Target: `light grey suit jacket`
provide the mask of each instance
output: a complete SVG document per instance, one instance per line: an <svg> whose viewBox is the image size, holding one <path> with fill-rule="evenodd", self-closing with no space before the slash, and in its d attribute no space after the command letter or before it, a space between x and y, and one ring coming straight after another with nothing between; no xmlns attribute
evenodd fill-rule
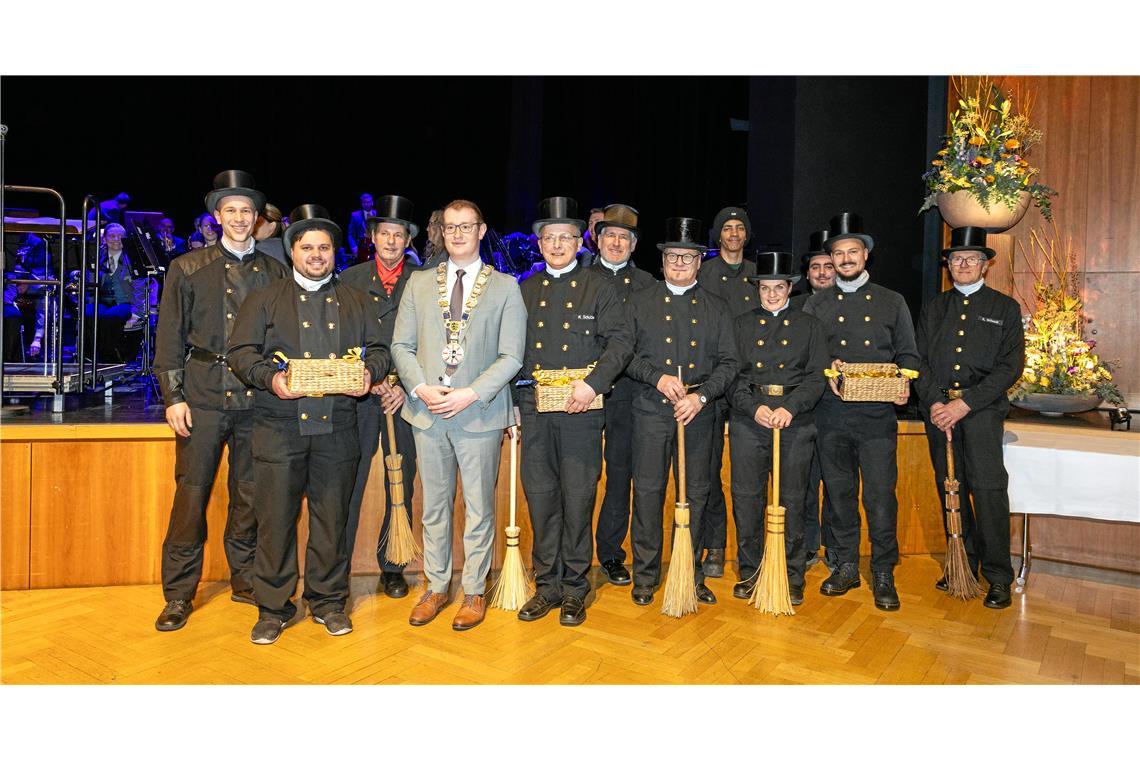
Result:
<svg viewBox="0 0 1140 760"><path fill-rule="evenodd" d="M524 353L527 314L518 284L513 277L494 271L460 339L465 355L451 381L454 388L472 387L479 399L453 418L467 432L486 432L505 429L513 424L512 401L507 384L513 380L521 367ZM414 272L409 278L397 312L391 348L391 354L402 384L409 393L402 411L403 418L418 429L429 429L438 417L429 411L424 403L409 394L419 384L442 385L446 367L442 357L446 336L439 304L437 273L434 268Z"/></svg>

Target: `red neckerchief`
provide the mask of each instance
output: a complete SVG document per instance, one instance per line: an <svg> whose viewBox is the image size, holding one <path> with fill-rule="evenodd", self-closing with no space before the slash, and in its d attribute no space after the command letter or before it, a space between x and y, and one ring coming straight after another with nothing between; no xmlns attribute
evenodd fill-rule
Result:
<svg viewBox="0 0 1140 760"><path fill-rule="evenodd" d="M391 295L398 280L401 274L404 263L403 258L394 268L390 270L383 266L379 257L377 254L375 261L378 275L382 284L386 291L387 295Z"/></svg>

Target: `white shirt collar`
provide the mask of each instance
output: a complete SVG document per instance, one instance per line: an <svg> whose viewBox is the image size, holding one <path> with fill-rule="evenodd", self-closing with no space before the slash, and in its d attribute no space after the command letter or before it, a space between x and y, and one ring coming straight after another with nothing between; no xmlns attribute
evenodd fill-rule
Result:
<svg viewBox="0 0 1140 760"><path fill-rule="evenodd" d="M256 242L251 236L249 240L249 247L243 251L236 250L229 245L228 245L224 236L220 236L218 240L221 245L229 252L240 259L253 252L255 248Z"/></svg>
<svg viewBox="0 0 1140 760"><path fill-rule="evenodd" d="M762 310L770 314L774 317L778 316L782 312L786 310L790 305L790 297L789 300L785 302L784 306L778 310L774 312L770 312L765 308L761 306Z"/></svg>
<svg viewBox="0 0 1140 760"><path fill-rule="evenodd" d="M605 267L611 271L616 273L628 265L629 261L628 259L621 264L614 264L606 260L599 252L598 257L598 261Z"/></svg>
<svg viewBox="0 0 1140 760"><path fill-rule="evenodd" d="M980 278L979 281L970 285L960 285L956 283L954 284L954 288L959 292L966 296L970 296L979 290L984 286L984 278Z"/></svg>
<svg viewBox="0 0 1140 760"><path fill-rule="evenodd" d="M864 270L855 280L848 282L837 276L836 281L836 286L845 293L851 293L856 291L869 281L869 273Z"/></svg>
<svg viewBox="0 0 1140 760"><path fill-rule="evenodd" d="M331 273L323 279L318 281L310 280L294 268L293 273L295 281L304 289L311 292L319 289L331 280L333 274Z"/></svg>
<svg viewBox="0 0 1140 760"><path fill-rule="evenodd" d="M678 286L675 285L666 281L665 283L670 292L676 295L681 295L687 292L696 286L696 282L684 287Z"/></svg>
<svg viewBox="0 0 1140 760"><path fill-rule="evenodd" d="M552 269L548 263L545 268L547 273L556 278L558 278L572 271L577 265L577 259L572 259L570 263L565 267L559 270Z"/></svg>

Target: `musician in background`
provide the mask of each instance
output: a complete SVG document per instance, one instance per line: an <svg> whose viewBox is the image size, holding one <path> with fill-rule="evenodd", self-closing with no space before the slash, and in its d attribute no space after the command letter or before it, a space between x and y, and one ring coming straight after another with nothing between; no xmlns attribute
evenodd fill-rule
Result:
<svg viewBox="0 0 1140 760"><path fill-rule="evenodd" d="M131 200L130 196L124 192L120 192L113 198L102 202L97 205L104 224L109 223L123 224L123 215ZM94 222L96 215L96 209L92 209L89 213L88 218Z"/></svg>
<svg viewBox="0 0 1140 760"><path fill-rule="evenodd" d="M351 254L350 264L360 263L371 259L373 251L367 225L368 219L375 216L374 200L371 193L363 193L360 197L361 208L352 212L348 227L347 241Z"/></svg>
<svg viewBox="0 0 1140 760"><path fill-rule="evenodd" d="M184 238L180 238L175 235L175 227L173 221L168 218L164 218L159 222L158 229L158 233L156 239L159 246L167 255L167 259L186 252L186 242Z"/></svg>
<svg viewBox="0 0 1140 760"><path fill-rule="evenodd" d="M133 360L138 348L139 334L125 335L125 331L134 332L142 315L146 313L146 295L145 284L135 280L129 258L122 247L126 233L125 229L117 223L110 223L104 230L103 244L100 248L97 269L98 293L94 303L87 303L85 307L86 333L88 342L98 338L98 356L101 361L126 362Z"/></svg>

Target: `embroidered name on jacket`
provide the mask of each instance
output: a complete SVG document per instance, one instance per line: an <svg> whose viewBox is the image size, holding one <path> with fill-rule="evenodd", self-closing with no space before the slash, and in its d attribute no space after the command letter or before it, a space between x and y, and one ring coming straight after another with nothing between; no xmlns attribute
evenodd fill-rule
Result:
<svg viewBox="0 0 1140 760"><path fill-rule="evenodd" d="M979 316L978 318L980 322L981 321L991 324L1002 326L1004 322L1003 320L997 319L988 318L983 316Z"/></svg>

